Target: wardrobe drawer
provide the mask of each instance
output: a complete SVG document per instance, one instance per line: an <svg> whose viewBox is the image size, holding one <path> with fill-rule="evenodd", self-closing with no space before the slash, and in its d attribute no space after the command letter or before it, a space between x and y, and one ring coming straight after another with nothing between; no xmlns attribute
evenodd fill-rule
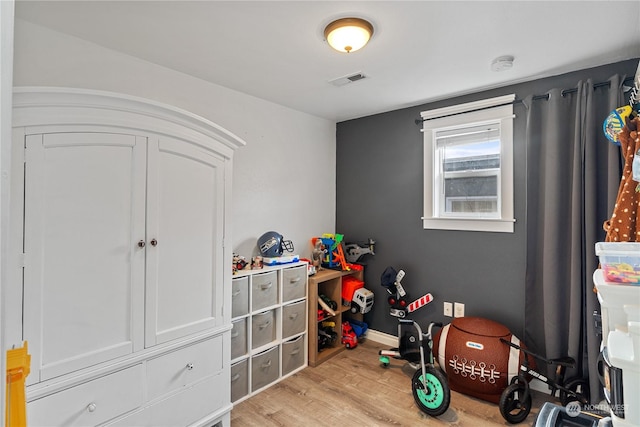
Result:
<svg viewBox="0 0 640 427"><path fill-rule="evenodd" d="M249 310L249 286L248 288L249 278L247 277L243 277L241 278L234 278L232 281L232 317L236 317L248 314Z"/></svg>
<svg viewBox="0 0 640 427"><path fill-rule="evenodd" d="M229 399L229 385L223 383L228 381L228 375L224 380L219 376L214 376L198 382L178 393L173 394L166 398L161 400L145 409L145 425L149 427L165 427L188 426L193 424L205 417L231 406ZM131 423L126 427L132 427Z"/></svg>
<svg viewBox="0 0 640 427"><path fill-rule="evenodd" d="M305 359L305 345L304 334L292 340L282 343L282 375L285 375L303 366Z"/></svg>
<svg viewBox="0 0 640 427"><path fill-rule="evenodd" d="M304 331L306 326L306 300L291 304L282 307L282 338L286 338Z"/></svg>
<svg viewBox="0 0 640 427"><path fill-rule="evenodd" d="M267 273L252 275L251 297L252 299L252 310L255 311L277 304L278 300L277 271Z"/></svg>
<svg viewBox="0 0 640 427"><path fill-rule="evenodd" d="M144 371L142 364L134 366L87 382L82 384L33 401L27 404L27 415L30 427L55 426L77 426L98 425L132 410L142 405L143 401L143 393Z"/></svg>
<svg viewBox="0 0 640 427"><path fill-rule="evenodd" d="M294 267L283 270L283 302L306 297L306 287L307 265Z"/></svg>
<svg viewBox="0 0 640 427"><path fill-rule="evenodd" d="M147 362L147 372L148 400L152 400L202 379L219 373L222 369L222 336L217 336L181 349L170 352Z"/></svg>
<svg viewBox="0 0 640 427"><path fill-rule="evenodd" d="M268 344L276 339L275 316L275 310L271 310L266 312L253 315L251 320L252 324L251 334L252 349L255 349L261 346Z"/></svg>
<svg viewBox="0 0 640 427"><path fill-rule="evenodd" d="M247 321L246 317L232 322L231 339L231 359L234 359L243 355L247 354L248 349L247 330Z"/></svg>
<svg viewBox="0 0 640 427"><path fill-rule="evenodd" d="M274 347L252 357L251 371L252 377L251 383L253 392L275 381L279 376L279 346Z"/></svg>
<svg viewBox="0 0 640 427"><path fill-rule="evenodd" d="M248 359L246 359L231 365L231 401L235 402L249 393L248 383L249 379L248 366Z"/></svg>

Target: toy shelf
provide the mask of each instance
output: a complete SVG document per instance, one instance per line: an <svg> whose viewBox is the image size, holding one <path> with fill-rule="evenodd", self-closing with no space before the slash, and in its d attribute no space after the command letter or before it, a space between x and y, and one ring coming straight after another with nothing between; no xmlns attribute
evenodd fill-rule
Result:
<svg viewBox="0 0 640 427"><path fill-rule="evenodd" d="M342 338L342 329L341 327L344 313L348 313L351 317L350 308L341 304L342 288L342 279L346 276L352 276L363 281L363 271L343 271L327 269L326 268L319 271L308 279L309 284L308 309L308 365L314 367L324 362L344 350L345 346L341 344ZM333 346L324 348L318 352L318 339L317 341L319 327L322 321L331 321L335 322L336 326L334 330L338 335L336 340ZM319 321L317 316L319 295L325 295L330 299L338 303L338 307L335 316L327 316Z"/></svg>

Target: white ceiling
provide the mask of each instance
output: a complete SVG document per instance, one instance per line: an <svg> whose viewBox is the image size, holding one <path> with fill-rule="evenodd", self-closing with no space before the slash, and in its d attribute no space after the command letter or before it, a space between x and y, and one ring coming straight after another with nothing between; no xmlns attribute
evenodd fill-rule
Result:
<svg viewBox="0 0 640 427"><path fill-rule="evenodd" d="M640 1L249 1L94 1L16 0L16 17L57 30L244 93L330 120L342 121L464 94L632 58L640 57ZM373 23L375 31L370 43L360 51L345 55L332 50L323 40L323 28L332 20L346 16L363 17ZM515 56L513 69L501 72L491 72L492 59L504 55ZM330 80L358 72L365 74L366 79L340 87L329 84Z"/></svg>

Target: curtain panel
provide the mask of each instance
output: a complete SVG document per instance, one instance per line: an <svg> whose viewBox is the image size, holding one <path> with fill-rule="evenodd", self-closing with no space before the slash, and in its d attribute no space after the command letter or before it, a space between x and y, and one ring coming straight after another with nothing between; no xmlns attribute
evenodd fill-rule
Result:
<svg viewBox="0 0 640 427"><path fill-rule="evenodd" d="M527 201L527 257L525 295L525 342L535 352L548 358L571 356L577 361L577 366L566 378L576 375L589 379L592 402L599 402L603 393L596 368L601 338L596 332L592 313L599 310L599 303L593 289L592 275L598 265L594 247L596 242L605 240L605 234L602 225L611 214L620 182L622 161L619 147L609 142L602 131L602 122L612 110L624 104L623 76L616 75L609 79L609 85L599 85L595 89L592 80L580 81L574 90L553 89L548 94L548 99L530 96L523 101L527 111L526 133Z"/></svg>

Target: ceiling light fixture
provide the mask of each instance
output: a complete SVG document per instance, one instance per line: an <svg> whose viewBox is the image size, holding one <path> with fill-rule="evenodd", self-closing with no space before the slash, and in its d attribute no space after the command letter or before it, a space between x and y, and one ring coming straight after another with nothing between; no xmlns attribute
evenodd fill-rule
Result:
<svg viewBox="0 0 640 427"><path fill-rule="evenodd" d="M371 23L363 19L350 17L352 18L342 18L334 21L327 25L324 31L325 38L331 47L338 51L348 53L356 51L365 46L373 34L373 27Z"/></svg>

